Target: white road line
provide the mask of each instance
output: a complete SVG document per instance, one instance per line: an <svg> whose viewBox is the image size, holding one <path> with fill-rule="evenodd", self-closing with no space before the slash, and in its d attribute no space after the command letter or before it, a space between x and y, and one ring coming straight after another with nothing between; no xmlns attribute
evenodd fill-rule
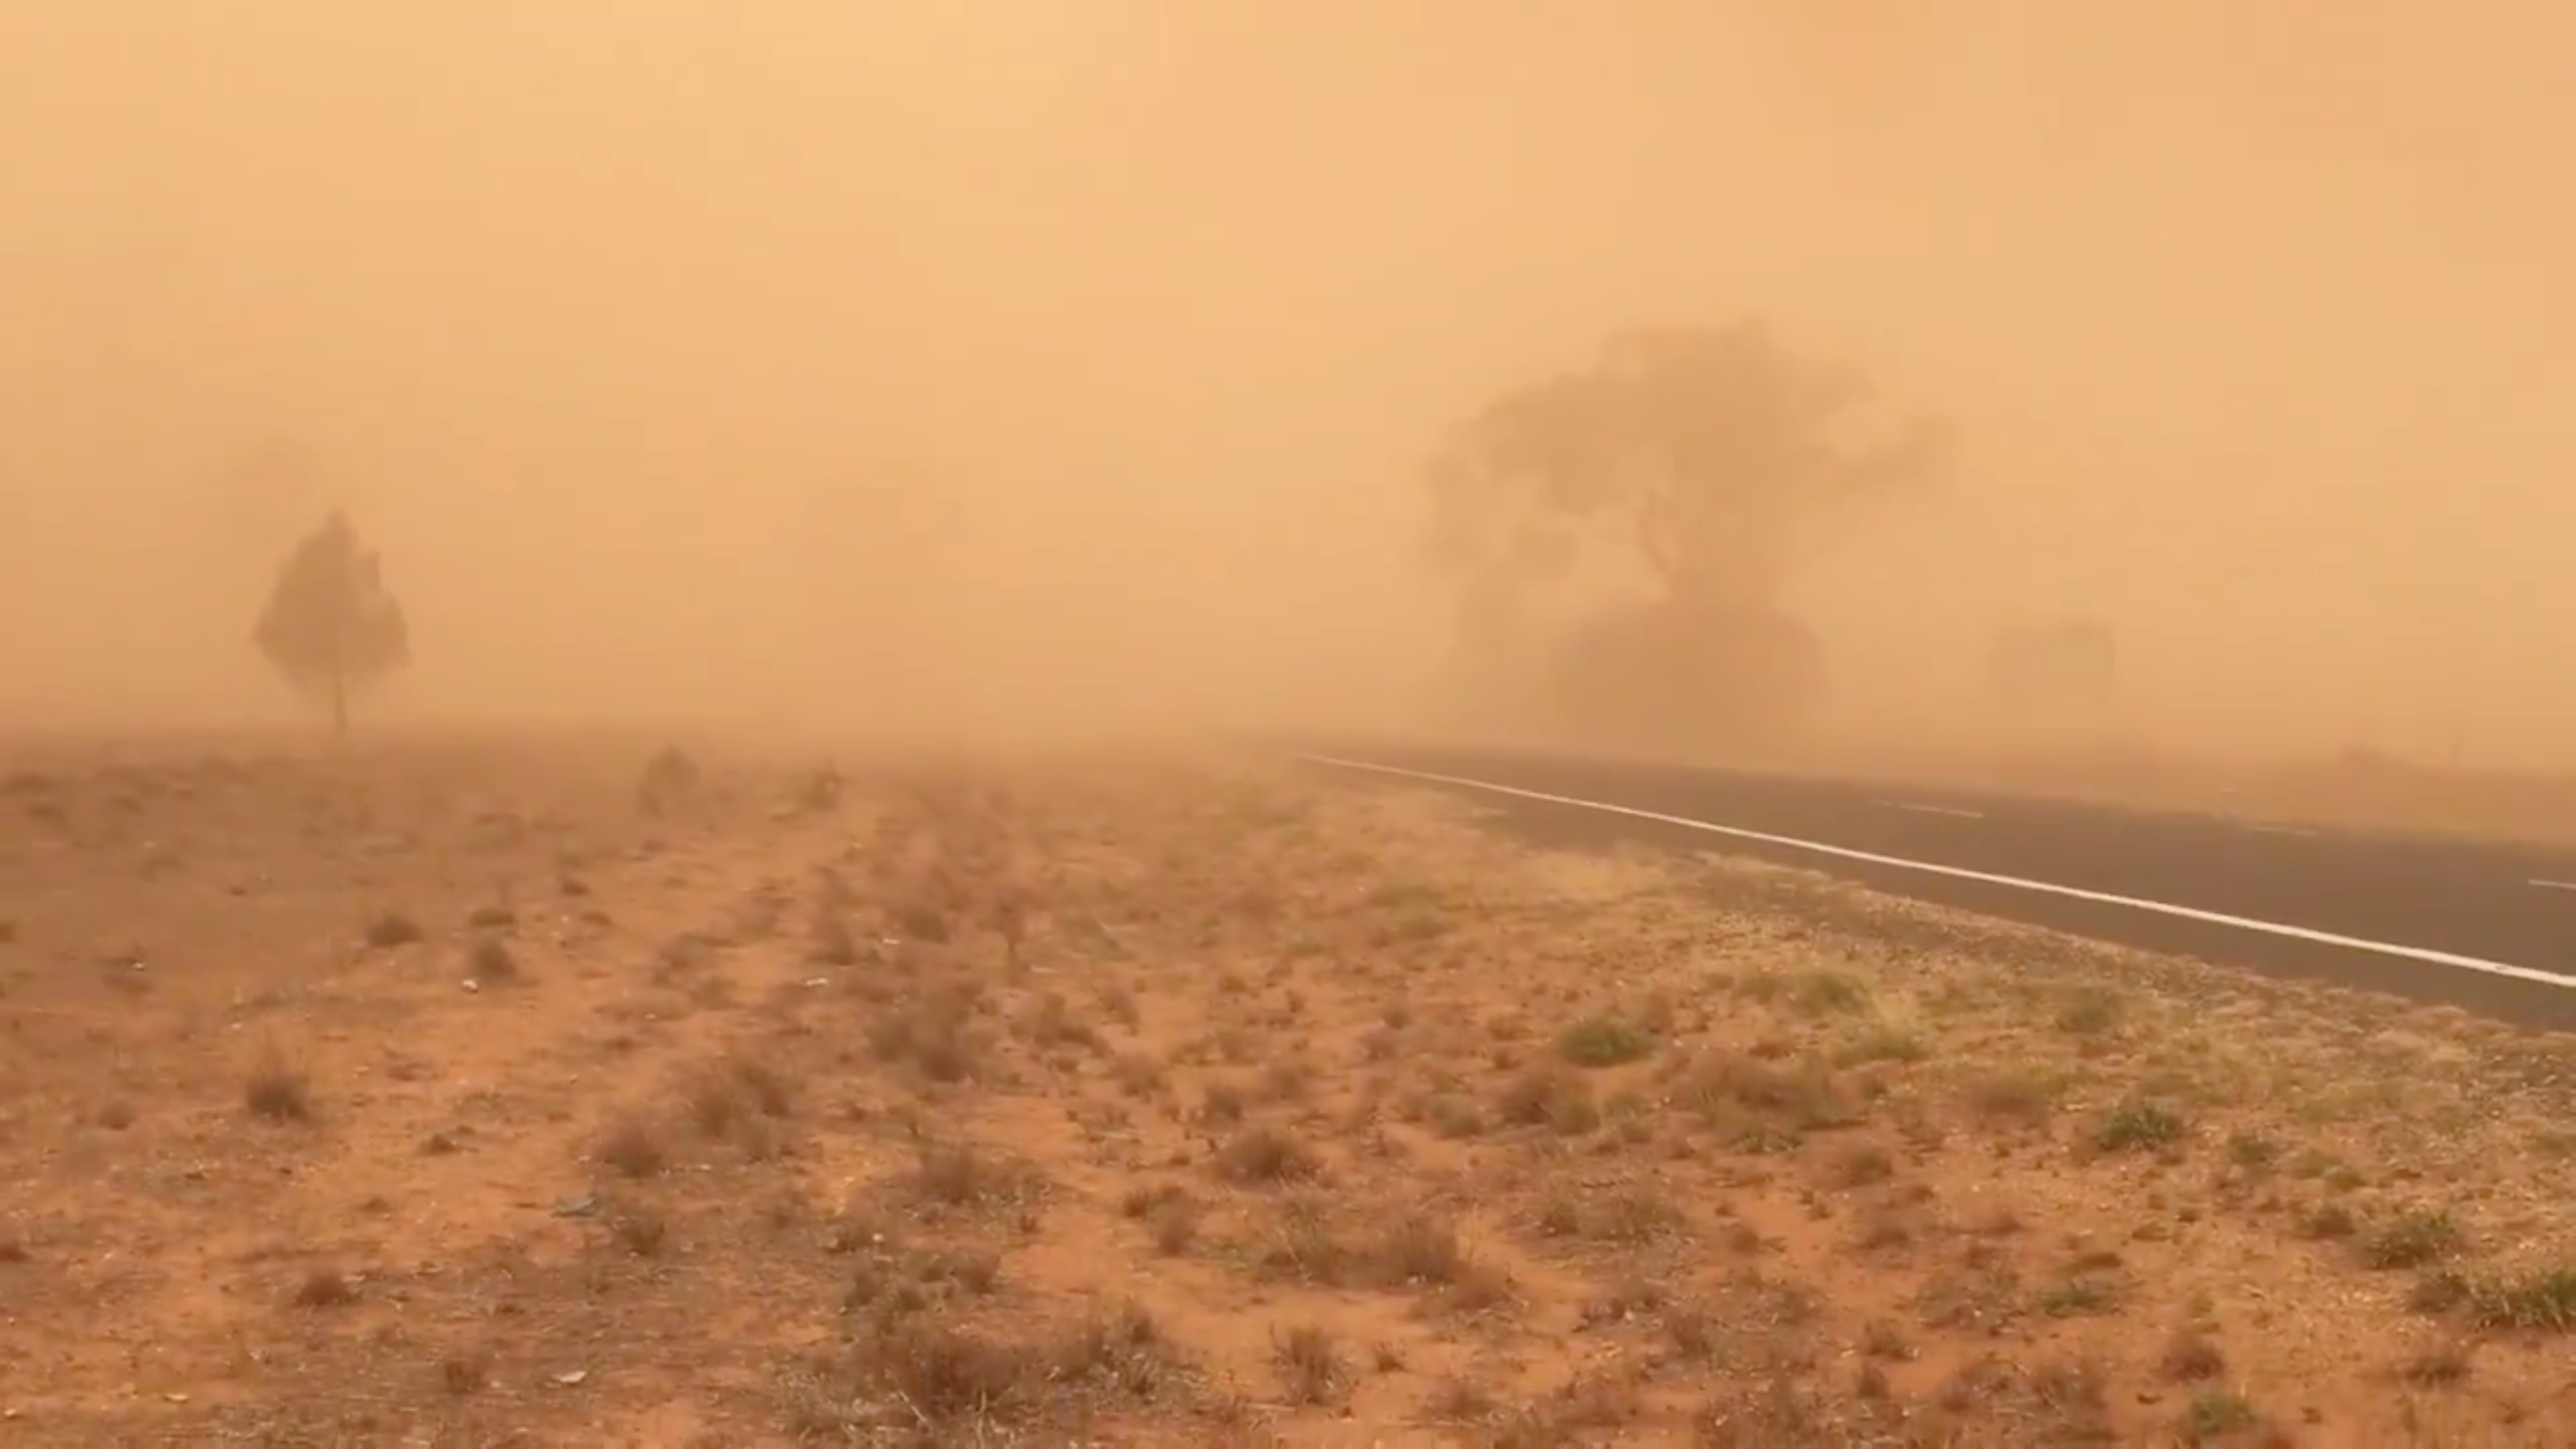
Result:
<svg viewBox="0 0 2576 1449"><path fill-rule="evenodd" d="M2483 958L2363 938L2170 903L1898 857L1613 804L1519 788L1493 782L1329 756L1301 755L1300 760L1320 765L1481 791L1486 793L1626 817L1842 859L2094 903L2566 989L2576 989L2575 978Z"/></svg>
<svg viewBox="0 0 2576 1449"><path fill-rule="evenodd" d="M1885 807L1912 812L1939 815L1967 819L1985 819L1983 812L1954 807L1888 800L1873 802Z"/></svg>
<svg viewBox="0 0 2576 1449"><path fill-rule="evenodd" d="M2561 890L2576 891L2576 883L2538 878L2532 878L2527 881L2528 885L2541 888Z"/></svg>

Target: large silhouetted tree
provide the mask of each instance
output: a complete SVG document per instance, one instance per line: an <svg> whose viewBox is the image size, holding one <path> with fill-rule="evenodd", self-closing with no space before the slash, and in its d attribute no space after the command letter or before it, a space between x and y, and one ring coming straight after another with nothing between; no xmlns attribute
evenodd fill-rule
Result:
<svg viewBox="0 0 2576 1449"><path fill-rule="evenodd" d="M1621 554L1658 586L1647 604L1589 619L1556 644L1545 673L1553 704L1584 725L1668 743L1746 735L1779 725L1813 703L1822 685L1821 653L1810 631L1783 609L1783 593L1808 546L1850 507L1936 478L1943 450L1938 430L1918 422L1874 442L1846 436L1865 391L1854 375L1792 355L1758 324L1639 332L1616 336L1588 366L1510 392L1453 429L1431 466L1434 557L1461 580L1464 636L1474 642L1520 637L1531 599L1599 549Z"/></svg>
<svg viewBox="0 0 2576 1449"><path fill-rule="evenodd" d="M380 555L362 548L352 524L336 510L298 544L278 574L256 630L256 643L263 654L298 691L328 704L337 733L347 732L351 696L409 662L408 627L401 605L383 587Z"/></svg>

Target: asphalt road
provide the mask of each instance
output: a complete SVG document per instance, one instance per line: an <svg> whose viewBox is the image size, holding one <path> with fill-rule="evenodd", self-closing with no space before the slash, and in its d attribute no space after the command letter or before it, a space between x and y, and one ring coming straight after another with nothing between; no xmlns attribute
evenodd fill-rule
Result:
<svg viewBox="0 0 2576 1449"><path fill-rule="evenodd" d="M2576 849L2310 828L2013 795L1463 748L1338 743L1309 746L1308 761L1344 774L1402 779L1480 795L1537 837L1575 842L1625 838L1746 855L1823 871L1895 894L2106 940L2279 974L2402 994L2533 1027L2576 1030Z"/></svg>

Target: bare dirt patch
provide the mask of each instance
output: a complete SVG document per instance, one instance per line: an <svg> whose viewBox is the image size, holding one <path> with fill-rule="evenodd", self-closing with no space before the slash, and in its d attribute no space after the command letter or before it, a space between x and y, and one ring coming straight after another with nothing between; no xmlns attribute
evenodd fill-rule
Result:
<svg viewBox="0 0 2576 1449"><path fill-rule="evenodd" d="M49 761L0 790L0 1015L7 1019L0 1195L0 1408L9 1442L1098 1442L1883 1444L2545 1442L2568 1417L2564 1335L2576 1326L2576 1233L2560 1204L2576 1058L2565 1041L1975 921L1740 862L1540 852L1480 827L1463 803L1204 760L817 771L530 746L390 749L332 761L233 754Z"/></svg>

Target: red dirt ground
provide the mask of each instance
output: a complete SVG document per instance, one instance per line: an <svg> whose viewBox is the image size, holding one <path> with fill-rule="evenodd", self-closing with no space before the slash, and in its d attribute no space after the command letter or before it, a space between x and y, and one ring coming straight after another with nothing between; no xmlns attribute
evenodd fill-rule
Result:
<svg viewBox="0 0 2576 1449"><path fill-rule="evenodd" d="M635 748L604 742L397 744L323 760L215 741L32 756L0 769L0 999L8 1093L0 1120L0 1440L12 1444L1567 1443L2562 1443L2576 1238L2559 1198L2576 1055L2561 1041L1935 912L1741 862L1544 853L1485 828L1454 800L1303 779L1220 758L886 764L831 779L746 755L644 809Z"/></svg>

